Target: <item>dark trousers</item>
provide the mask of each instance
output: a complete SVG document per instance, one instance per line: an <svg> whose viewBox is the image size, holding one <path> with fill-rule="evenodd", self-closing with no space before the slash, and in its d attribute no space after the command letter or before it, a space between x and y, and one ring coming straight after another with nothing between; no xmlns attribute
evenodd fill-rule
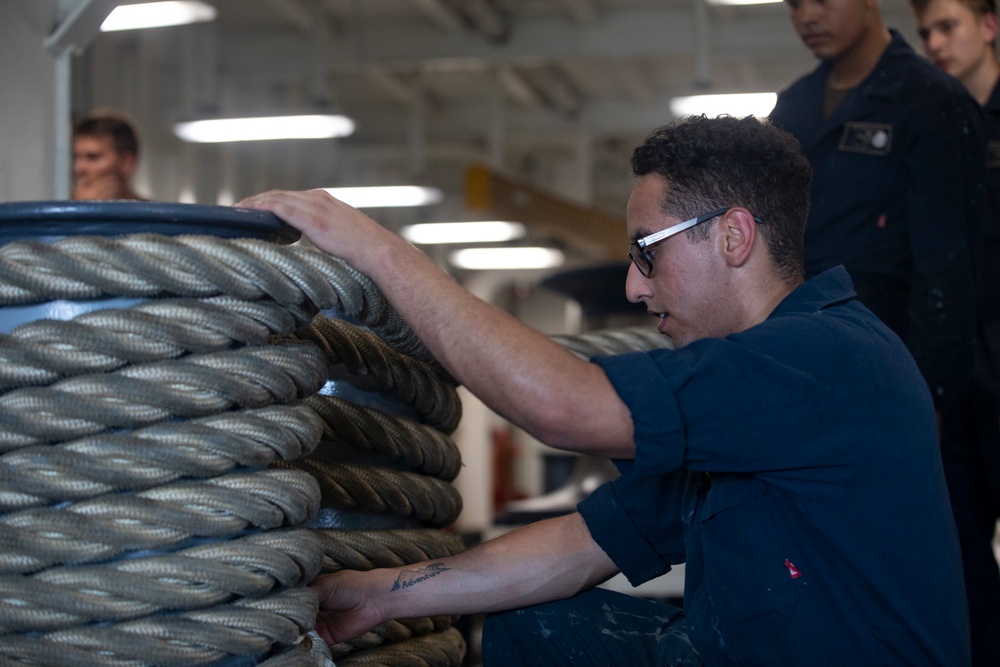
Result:
<svg viewBox="0 0 1000 667"><path fill-rule="evenodd" d="M973 665L977 667L995 667L1000 664L1000 570L992 548L992 541L1000 511L1000 416L995 384L980 353L971 382L962 394L942 407L942 459L961 546L966 587L970 612Z"/></svg>
<svg viewBox="0 0 1000 667"><path fill-rule="evenodd" d="M959 534L972 633L971 640L974 667L1000 667L1000 570L993 552L992 540L1000 512L1000 416L997 379L1000 366L1000 321L994 320L988 325L980 324L972 376L959 393L946 400L941 407L941 452L952 508ZM852 275L859 299L903 339L910 326L908 312L908 287L891 284L884 280Z"/></svg>
<svg viewBox="0 0 1000 667"><path fill-rule="evenodd" d="M606 667L616 665L632 667L653 666L700 667L702 662L688 640L683 611L669 604L642 599L603 589L593 589L567 599L487 616L484 624L482 648L484 667L549 666L561 665Z"/></svg>

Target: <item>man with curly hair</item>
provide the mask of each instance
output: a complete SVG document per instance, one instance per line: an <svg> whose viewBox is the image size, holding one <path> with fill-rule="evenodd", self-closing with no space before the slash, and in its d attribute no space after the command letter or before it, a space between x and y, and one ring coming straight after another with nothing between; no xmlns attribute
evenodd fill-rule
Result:
<svg viewBox="0 0 1000 667"><path fill-rule="evenodd" d="M497 412L552 447L613 458L622 474L583 500L571 514L530 524L457 555L397 568L332 573L314 582L321 606L317 629L328 642L350 639L391 618L487 612L483 638L484 665L956 665L968 662L967 623L957 541L940 464L932 399L912 357L895 334L858 302L842 267L805 281L801 258L811 170L793 137L757 119L691 117L656 131L634 152L632 164L637 179L626 210L631 264L625 285L627 299L642 304L676 348L597 357L588 362L466 291L417 249L357 211L320 191L263 193L238 205L272 211L374 280L388 299L452 375ZM684 609L597 587L620 571L636 586L686 562Z"/></svg>

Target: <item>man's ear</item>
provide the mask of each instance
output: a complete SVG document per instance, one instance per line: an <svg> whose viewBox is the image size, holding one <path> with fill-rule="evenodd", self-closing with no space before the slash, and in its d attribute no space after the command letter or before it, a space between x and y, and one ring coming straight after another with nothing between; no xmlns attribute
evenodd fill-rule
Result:
<svg viewBox="0 0 1000 667"><path fill-rule="evenodd" d="M733 207L725 214L719 224L720 236L720 250L725 258L728 265L735 267L743 266L748 260L756 242L757 226L752 214L746 209L741 207Z"/></svg>
<svg viewBox="0 0 1000 667"><path fill-rule="evenodd" d="M990 12L982 15L982 24L984 32L984 39L991 44L996 42L998 31L998 19L997 14Z"/></svg>

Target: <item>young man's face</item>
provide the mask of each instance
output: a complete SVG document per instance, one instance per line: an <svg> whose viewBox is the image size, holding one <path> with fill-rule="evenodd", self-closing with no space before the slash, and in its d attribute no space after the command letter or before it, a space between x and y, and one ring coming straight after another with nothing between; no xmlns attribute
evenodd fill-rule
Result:
<svg viewBox="0 0 1000 667"><path fill-rule="evenodd" d="M733 332L726 303L725 273L713 247L715 236L707 241L692 242L685 231L648 246L648 252L652 257L653 271L645 277L633 263L626 278L626 295L631 302L644 304L650 314L660 318L657 331L670 337L677 348L702 338L725 336ZM681 221L663 213L661 206L668 181L659 174L651 173L640 178L632 192L626 211L628 232L632 241L664 229ZM718 221L714 219L701 224L714 225Z"/></svg>
<svg viewBox="0 0 1000 667"><path fill-rule="evenodd" d="M73 150L74 174L76 181L75 199L112 199L122 196L122 192L127 188L127 182L134 168L135 156L129 153L119 153L115 148L112 138L108 136L80 136L74 139Z"/></svg>
<svg viewBox="0 0 1000 667"><path fill-rule="evenodd" d="M816 57L822 60L837 60L847 54L859 44L869 29L872 11L878 11L874 7L875 0L786 0L786 4L792 24L800 38Z"/></svg>
<svg viewBox="0 0 1000 667"><path fill-rule="evenodd" d="M919 33L928 57L935 65L960 80L970 75L992 55L992 42L996 39L997 23L995 15L977 15L967 6L958 0L931 0L927 7L917 15Z"/></svg>

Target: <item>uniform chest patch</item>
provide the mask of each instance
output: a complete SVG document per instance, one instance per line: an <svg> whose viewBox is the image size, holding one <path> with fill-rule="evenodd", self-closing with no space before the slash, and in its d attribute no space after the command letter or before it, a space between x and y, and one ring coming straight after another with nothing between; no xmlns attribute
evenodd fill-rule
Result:
<svg viewBox="0 0 1000 667"><path fill-rule="evenodd" d="M888 124L867 122L850 122L845 124L838 148L840 151L853 152L881 156L888 155L892 142L892 126Z"/></svg>
<svg viewBox="0 0 1000 667"><path fill-rule="evenodd" d="M990 140L988 144L988 169L996 169L1000 168L1000 140Z"/></svg>

